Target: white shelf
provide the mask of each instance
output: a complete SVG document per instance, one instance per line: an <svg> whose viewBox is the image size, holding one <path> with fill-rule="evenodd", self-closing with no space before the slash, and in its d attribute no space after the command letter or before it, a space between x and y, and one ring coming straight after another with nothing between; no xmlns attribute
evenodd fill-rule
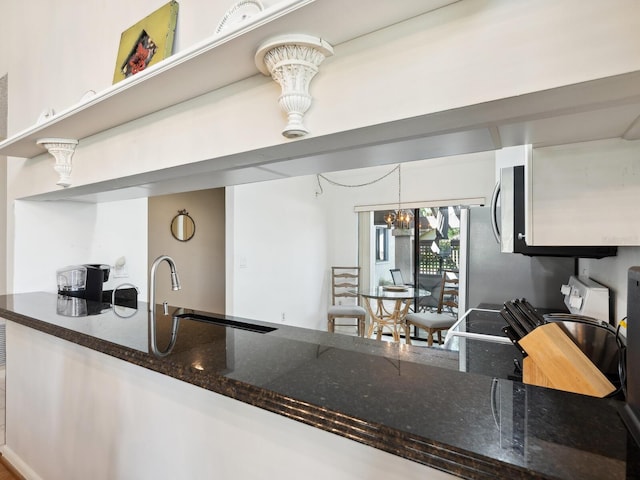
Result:
<svg viewBox="0 0 640 480"><path fill-rule="evenodd" d="M452 3L459 0L404 0L400 2L390 2L363 0L285 0L261 12L235 30L216 35L174 55L140 73L97 93L94 97L74 105L54 115L42 123L31 126L0 143L0 155L28 158L44 153L44 148L36 143L39 138L54 137L80 140L234 83L259 73L254 61L254 55L260 44L274 36L295 33L314 35L325 40L334 46L360 36Z"/></svg>

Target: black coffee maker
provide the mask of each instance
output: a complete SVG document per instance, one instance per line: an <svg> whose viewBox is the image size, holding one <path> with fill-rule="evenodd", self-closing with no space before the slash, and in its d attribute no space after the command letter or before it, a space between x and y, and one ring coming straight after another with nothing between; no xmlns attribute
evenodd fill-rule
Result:
<svg viewBox="0 0 640 480"><path fill-rule="evenodd" d="M102 302L103 292L103 284L109 280L110 268L108 265L98 264L86 264L84 265L87 269L87 279L85 295L83 298L98 302Z"/></svg>
<svg viewBox="0 0 640 480"><path fill-rule="evenodd" d="M102 302L103 292L103 283L109 280L110 266L101 264L85 264L62 268L57 271L58 285L58 293L62 295L79 298L91 301Z"/></svg>

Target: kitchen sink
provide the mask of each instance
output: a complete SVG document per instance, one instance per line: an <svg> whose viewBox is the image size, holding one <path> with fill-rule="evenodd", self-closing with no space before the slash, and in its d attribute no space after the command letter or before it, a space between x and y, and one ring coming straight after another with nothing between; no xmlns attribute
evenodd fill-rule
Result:
<svg viewBox="0 0 640 480"><path fill-rule="evenodd" d="M275 331L277 328L243 322L239 321L193 313L184 313L175 315L176 318L193 320L210 323L222 326L226 326L238 329L240 329L262 334Z"/></svg>

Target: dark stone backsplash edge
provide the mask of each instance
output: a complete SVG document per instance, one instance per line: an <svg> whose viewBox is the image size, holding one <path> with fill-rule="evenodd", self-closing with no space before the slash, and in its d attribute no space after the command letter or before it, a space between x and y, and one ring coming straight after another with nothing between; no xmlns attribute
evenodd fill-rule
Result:
<svg viewBox="0 0 640 480"><path fill-rule="evenodd" d="M415 462L470 480L480 480L501 478L510 479L541 479L548 478L531 471L487 457L475 454L389 427L305 402L244 382L202 372L190 367L185 367L169 360L116 344L0 308L0 316L22 325L73 343L176 379L283 416Z"/></svg>

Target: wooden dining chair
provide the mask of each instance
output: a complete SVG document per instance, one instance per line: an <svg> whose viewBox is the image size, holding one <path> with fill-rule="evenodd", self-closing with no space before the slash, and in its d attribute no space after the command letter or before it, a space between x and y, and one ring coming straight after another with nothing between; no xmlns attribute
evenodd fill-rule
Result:
<svg viewBox="0 0 640 480"><path fill-rule="evenodd" d="M390 269L390 272L392 279L394 285L404 285L404 281L401 270L399 269Z"/></svg>
<svg viewBox="0 0 640 480"><path fill-rule="evenodd" d="M390 269L390 272L394 285L402 286L401 285L413 286L413 283L407 283L404 279L402 273L400 269L394 268L395 269Z"/></svg>
<svg viewBox="0 0 640 480"><path fill-rule="evenodd" d="M335 326L356 326L358 336L364 336L366 311L360 304L360 298L358 292L360 281L360 267L343 267L333 266L331 274L331 282L332 302L328 309L328 332L335 332ZM336 319L351 319L356 321L356 323L346 323L340 324L336 323Z"/></svg>
<svg viewBox="0 0 640 480"><path fill-rule="evenodd" d="M437 310L433 312L410 313L405 318L405 336L407 344L411 344L410 329L412 325L416 328L416 335L419 328L426 330L428 336L427 341L428 346L433 346L433 334L436 333L438 338L438 344L443 344L442 331L446 330L452 326L457 321L458 315L458 294L459 294L457 273L449 271L444 271L442 277Z"/></svg>

